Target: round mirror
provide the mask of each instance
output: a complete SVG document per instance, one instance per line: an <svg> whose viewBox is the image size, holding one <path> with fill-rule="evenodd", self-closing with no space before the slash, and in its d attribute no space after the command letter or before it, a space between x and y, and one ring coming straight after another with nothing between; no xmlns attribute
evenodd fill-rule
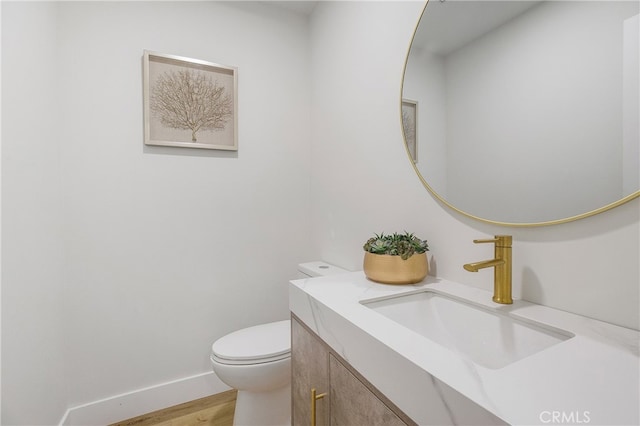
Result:
<svg viewBox="0 0 640 426"><path fill-rule="evenodd" d="M403 83L402 116L407 152L423 183L441 201L460 212L485 221L518 226L546 225L578 219L615 207L640 195L640 148L639 69L639 1L486 1L431 0L427 4L415 33L406 64Z"/></svg>

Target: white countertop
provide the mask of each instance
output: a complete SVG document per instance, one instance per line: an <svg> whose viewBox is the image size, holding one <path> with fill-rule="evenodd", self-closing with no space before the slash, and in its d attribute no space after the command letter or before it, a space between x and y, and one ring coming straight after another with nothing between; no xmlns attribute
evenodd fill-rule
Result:
<svg viewBox="0 0 640 426"><path fill-rule="evenodd" d="M492 423L499 420L516 425L565 424L616 425L640 425L640 332L516 299L512 305L500 305L492 302L490 292L438 278L428 277L421 284L400 286L378 284L368 280L361 271L334 276L297 280L290 283L290 310L402 410L419 424L449 424ZM510 316L536 322L574 334L570 339L498 369L487 368L396 323L362 304L366 300L427 289L467 300L491 309L507 312Z"/></svg>

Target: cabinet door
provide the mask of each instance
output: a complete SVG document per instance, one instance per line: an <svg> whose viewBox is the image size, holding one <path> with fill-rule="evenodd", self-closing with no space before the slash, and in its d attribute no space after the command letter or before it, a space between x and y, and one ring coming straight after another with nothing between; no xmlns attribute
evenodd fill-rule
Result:
<svg viewBox="0 0 640 426"><path fill-rule="evenodd" d="M316 389L317 394L329 393L329 353L325 346L313 335L304 328L294 317L292 323L292 426L307 426L311 424L311 389ZM315 401L316 411L316 426L329 426L329 395Z"/></svg>
<svg viewBox="0 0 640 426"><path fill-rule="evenodd" d="M339 361L331 354L330 359L330 384L331 426L351 426L356 425L379 426L407 426L404 422L356 377Z"/></svg>

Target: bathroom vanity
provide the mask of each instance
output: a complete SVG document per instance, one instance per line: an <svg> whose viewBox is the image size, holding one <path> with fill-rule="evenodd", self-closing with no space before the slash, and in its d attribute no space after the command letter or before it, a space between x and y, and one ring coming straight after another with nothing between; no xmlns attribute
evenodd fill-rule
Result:
<svg viewBox="0 0 640 426"><path fill-rule="evenodd" d="M290 285L290 307L292 314L293 425L309 425L314 417L318 425L343 424L425 425L468 424L541 424L550 423L635 424L639 423L640 332L519 300L512 305L500 305L492 302L490 292L430 276L420 284L404 286L382 285L367 280L362 271L335 276L292 281Z"/></svg>
<svg viewBox="0 0 640 426"><path fill-rule="evenodd" d="M292 424L299 425L315 424L320 425L340 424L394 426L412 425L416 424L390 402L333 350L308 328L296 317L292 315L292 393L293 397L292 412Z"/></svg>

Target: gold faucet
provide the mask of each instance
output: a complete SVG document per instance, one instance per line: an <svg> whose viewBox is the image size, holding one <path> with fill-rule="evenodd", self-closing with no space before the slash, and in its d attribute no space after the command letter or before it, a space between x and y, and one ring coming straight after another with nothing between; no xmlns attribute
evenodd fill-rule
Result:
<svg viewBox="0 0 640 426"><path fill-rule="evenodd" d="M471 272L476 272L480 269L490 267L494 267L494 294L492 300L497 303L506 304L513 304L512 295L512 236L506 235L498 235L493 239L487 239L473 240L474 243L495 243L495 252L494 259L478 262L463 265L464 269Z"/></svg>

